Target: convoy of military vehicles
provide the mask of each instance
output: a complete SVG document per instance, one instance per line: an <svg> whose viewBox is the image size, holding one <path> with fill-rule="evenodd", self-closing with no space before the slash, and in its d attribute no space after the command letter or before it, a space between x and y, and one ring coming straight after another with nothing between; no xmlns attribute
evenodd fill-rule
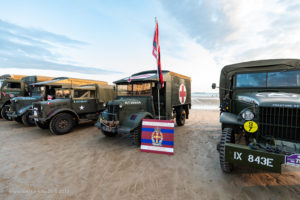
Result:
<svg viewBox="0 0 300 200"><path fill-rule="evenodd" d="M58 135L69 133L74 127L82 121L91 120L96 121L96 125L105 136L112 137L120 133L128 135L134 144L141 145L142 119L149 119L174 120L178 126L183 126L189 117L191 106L191 78L186 76L169 71L162 71L164 82L163 86L158 79L157 70L141 72L114 82L114 85L110 85L106 82L62 77L56 78L37 76L5 75L0 76L0 105L1 117L7 120L14 120L27 126L37 126L43 129L50 129L51 133ZM225 66L221 71L219 87L220 107L220 121L222 129L221 138L217 146L221 169L227 173L232 172L234 167L243 166L277 172L281 172L281 164L300 166L300 60L294 59L275 59L271 60L263 60L240 63ZM214 82L211 88L215 89L217 87Z"/></svg>

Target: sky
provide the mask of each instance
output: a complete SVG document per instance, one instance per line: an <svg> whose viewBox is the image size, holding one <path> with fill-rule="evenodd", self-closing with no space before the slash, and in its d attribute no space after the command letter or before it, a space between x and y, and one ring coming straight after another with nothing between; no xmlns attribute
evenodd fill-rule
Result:
<svg viewBox="0 0 300 200"><path fill-rule="evenodd" d="M57 76L64 76L99 80L111 82L145 70L156 70L156 61L152 54L152 46L155 23L153 17L157 17L159 23L162 69L176 72L192 77L192 92L211 92L211 86L213 82L218 83L220 72L223 66L234 63L261 59L284 58L299 58L300 52L300 2L287 0L197 0L114 0L110 1L98 0L25 0L0 0L0 74L11 73L15 74Z"/></svg>

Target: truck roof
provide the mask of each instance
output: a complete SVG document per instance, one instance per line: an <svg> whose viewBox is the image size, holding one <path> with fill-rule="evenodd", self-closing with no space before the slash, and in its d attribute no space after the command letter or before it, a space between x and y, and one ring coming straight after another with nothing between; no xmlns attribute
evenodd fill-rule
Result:
<svg viewBox="0 0 300 200"><path fill-rule="evenodd" d="M298 59L269 59L267 60L260 60L245 62L238 63L224 66L222 70L222 72L227 73L233 71L239 71L243 69L244 68L250 68L265 67L269 67L271 68L280 65L285 65L289 67L296 68L300 68L300 60Z"/></svg>
<svg viewBox="0 0 300 200"><path fill-rule="evenodd" d="M21 75L9 74L5 74L0 76L0 80L6 79L19 80L21 80L24 76L25 78L25 75Z"/></svg>
<svg viewBox="0 0 300 200"><path fill-rule="evenodd" d="M81 79L65 77L59 77L52 79L52 80L40 82L32 84L33 85L70 85L70 87L74 85L75 86L77 86L91 84L108 85L108 83L104 81L89 80L85 79Z"/></svg>
<svg viewBox="0 0 300 200"><path fill-rule="evenodd" d="M157 70L147 70L149 71L144 71L137 73L134 74L128 77L118 80L114 82L115 84L122 83L127 83L132 81L136 82L151 81L156 81L158 80L157 75ZM191 78L187 76L183 75L170 71L166 70L162 70L162 73L164 77L168 75L175 76L179 78L181 78L191 80Z"/></svg>

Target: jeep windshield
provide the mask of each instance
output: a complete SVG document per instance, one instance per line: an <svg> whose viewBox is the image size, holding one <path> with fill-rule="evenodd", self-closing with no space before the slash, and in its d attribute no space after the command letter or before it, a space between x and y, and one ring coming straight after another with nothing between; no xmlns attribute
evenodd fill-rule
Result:
<svg viewBox="0 0 300 200"><path fill-rule="evenodd" d="M117 86L117 96L150 96L151 94L151 84L150 82L148 83L137 83L119 84Z"/></svg>
<svg viewBox="0 0 300 200"><path fill-rule="evenodd" d="M0 80L0 89L1 89L3 82L3 80Z"/></svg>
<svg viewBox="0 0 300 200"><path fill-rule="evenodd" d="M236 85L235 83L236 88L274 88L295 87L300 87L300 70L292 70L288 71L286 70L285 71L269 72L264 72L242 73L237 73L236 76Z"/></svg>
<svg viewBox="0 0 300 200"><path fill-rule="evenodd" d="M71 90L69 89L56 89L55 93L55 97L58 99L62 99L71 98Z"/></svg>

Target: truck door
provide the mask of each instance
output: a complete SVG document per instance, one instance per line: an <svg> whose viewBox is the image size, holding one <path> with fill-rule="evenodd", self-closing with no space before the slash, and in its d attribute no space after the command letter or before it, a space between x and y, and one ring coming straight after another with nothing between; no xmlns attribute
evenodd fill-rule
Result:
<svg viewBox="0 0 300 200"><path fill-rule="evenodd" d="M95 90L91 90L75 89L74 92L72 104L72 107L77 113L78 114L95 113L97 110L97 104L95 96Z"/></svg>

